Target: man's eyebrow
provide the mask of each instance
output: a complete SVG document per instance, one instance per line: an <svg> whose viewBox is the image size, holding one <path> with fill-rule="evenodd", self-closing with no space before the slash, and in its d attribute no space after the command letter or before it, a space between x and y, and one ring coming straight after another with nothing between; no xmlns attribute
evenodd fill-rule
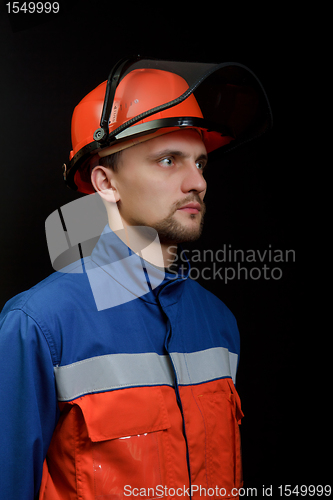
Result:
<svg viewBox="0 0 333 500"><path fill-rule="evenodd" d="M201 153L197 159L198 160L204 160L208 161L208 155L204 153L202 153L202 155Z"/></svg>
<svg viewBox="0 0 333 500"><path fill-rule="evenodd" d="M184 158L188 158L190 155L184 153L183 151L170 149L164 149L151 154L146 157L150 160L155 160L159 158L163 158L169 156L178 156ZM208 156L204 153L203 153L199 155L199 157L195 159L198 160L208 160Z"/></svg>
<svg viewBox="0 0 333 500"><path fill-rule="evenodd" d="M178 150L170 149L165 149L163 150L157 151L148 155L148 159L152 159L152 160L165 157L168 156L175 156L186 157L189 155L184 154L184 152Z"/></svg>

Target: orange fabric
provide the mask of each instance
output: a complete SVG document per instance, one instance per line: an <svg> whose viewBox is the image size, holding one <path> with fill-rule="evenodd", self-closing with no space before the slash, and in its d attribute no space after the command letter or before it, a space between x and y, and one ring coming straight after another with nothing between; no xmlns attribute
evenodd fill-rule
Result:
<svg viewBox="0 0 333 500"><path fill-rule="evenodd" d="M239 424L243 414L241 410L239 397L231 379L224 379L193 386L180 387L180 395L182 400L185 420L185 426L191 466L191 485L202 485L208 488L225 488L228 496L232 496L232 489L241 487L242 483Z"/></svg>
<svg viewBox="0 0 333 500"><path fill-rule="evenodd" d="M234 488L241 486L241 465L238 423L242 416L239 399L231 379L224 379L194 386L179 387L185 426L186 441L184 435L182 414L177 403L175 390L169 386L132 388L87 395L68 403L61 403L62 414L53 437L44 468L40 500L89 499L112 500L127 498L124 494L126 485L138 492L147 490L147 496L140 494L140 498L148 498L161 487L170 490L180 488L184 491L192 484L206 488L226 488L227 494ZM186 440L188 447L190 470L190 479L188 470ZM200 494L194 491L194 498Z"/></svg>

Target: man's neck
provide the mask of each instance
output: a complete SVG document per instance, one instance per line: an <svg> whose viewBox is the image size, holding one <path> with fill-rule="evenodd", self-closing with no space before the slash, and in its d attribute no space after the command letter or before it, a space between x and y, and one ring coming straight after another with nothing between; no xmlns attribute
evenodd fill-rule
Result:
<svg viewBox="0 0 333 500"><path fill-rule="evenodd" d="M109 216L109 225L112 231L116 232L117 236L135 253L141 256L146 261L159 268L169 268L174 262L177 256L177 243L161 243L157 233L154 229L147 226L130 226L122 219L120 224L113 224Z"/></svg>

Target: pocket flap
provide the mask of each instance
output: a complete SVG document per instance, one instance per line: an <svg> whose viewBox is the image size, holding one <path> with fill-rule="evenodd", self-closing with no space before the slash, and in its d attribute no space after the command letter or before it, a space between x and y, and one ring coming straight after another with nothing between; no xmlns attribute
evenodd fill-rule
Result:
<svg viewBox="0 0 333 500"><path fill-rule="evenodd" d="M237 422L240 426L241 423L241 419L244 417L244 413L242 411L241 407L241 403L240 398L233 382L232 379L227 379L228 381L229 386L233 395L235 399L235 406L236 414L235 414Z"/></svg>
<svg viewBox="0 0 333 500"><path fill-rule="evenodd" d="M81 409L87 428L90 439L95 442L142 434L170 428L170 424L167 411L162 393L160 387L135 387L106 392L86 395L73 401L72 404L77 406Z"/></svg>

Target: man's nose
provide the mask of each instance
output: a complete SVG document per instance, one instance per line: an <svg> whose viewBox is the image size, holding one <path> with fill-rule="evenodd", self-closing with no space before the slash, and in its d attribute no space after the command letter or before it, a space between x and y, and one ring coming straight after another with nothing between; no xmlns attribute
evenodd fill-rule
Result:
<svg viewBox="0 0 333 500"><path fill-rule="evenodd" d="M190 162L186 167L184 176L182 184L182 192L187 193L193 191L200 193L206 190L207 186L206 180L204 178L201 170L197 167L196 162Z"/></svg>

